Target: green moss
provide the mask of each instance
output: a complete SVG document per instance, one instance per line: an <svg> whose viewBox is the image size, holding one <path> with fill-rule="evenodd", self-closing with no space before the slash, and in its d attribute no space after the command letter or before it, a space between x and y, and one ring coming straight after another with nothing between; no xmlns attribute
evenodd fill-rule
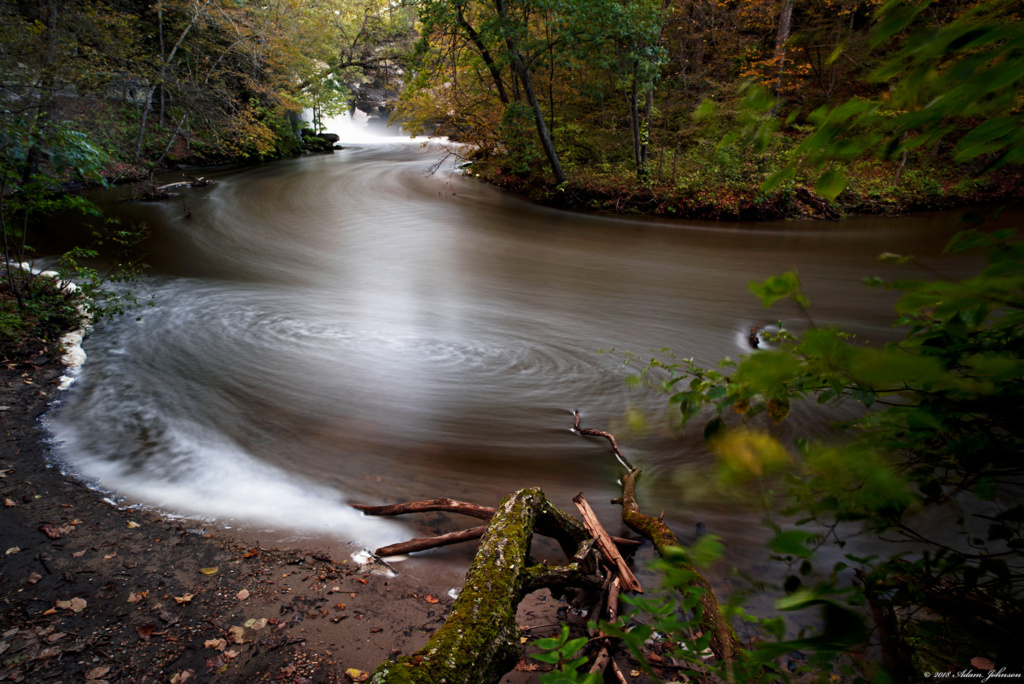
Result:
<svg viewBox="0 0 1024 684"><path fill-rule="evenodd" d="M464 587L443 625L423 648L414 654L380 666L370 680L376 684L465 684L498 681L520 658L519 630L515 620L516 609L523 596L529 575L525 570L538 510L551 508L540 489L519 490L503 500L481 541L480 548L468 573Z"/></svg>

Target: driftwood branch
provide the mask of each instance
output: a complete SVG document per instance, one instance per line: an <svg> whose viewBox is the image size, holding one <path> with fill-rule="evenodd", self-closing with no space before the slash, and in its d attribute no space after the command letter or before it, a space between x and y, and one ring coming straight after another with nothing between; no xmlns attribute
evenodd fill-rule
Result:
<svg viewBox="0 0 1024 684"><path fill-rule="evenodd" d="M391 516L421 512L451 512L458 513L484 520L490 520L497 510L493 507L488 507L459 501L448 498L438 498L433 500L403 503L381 506L374 506L351 504L352 507L363 512L368 515L381 516Z"/></svg>
<svg viewBox="0 0 1024 684"><path fill-rule="evenodd" d="M629 470L633 470L635 468L618 447L616 440L611 433L580 427L580 413L577 409L574 413L574 424L572 429L574 433L587 436L598 436L607 439L621 464Z"/></svg>
<svg viewBox="0 0 1024 684"><path fill-rule="evenodd" d="M394 516L412 513L427 512L454 512L484 520L491 520L497 509L446 498L379 506L349 504L354 508L363 512L367 515L382 516ZM481 526L434 537L415 538L411 540L379 548L374 553L379 556L387 556L411 553L476 539L482 536L485 527ZM641 544L640 540L610 537L616 546L630 552ZM541 534L546 534L541 530L536 531Z"/></svg>
<svg viewBox="0 0 1024 684"><path fill-rule="evenodd" d="M597 540L597 544L601 552L610 564L614 566L621 580L622 586L629 591L642 592L643 590L640 584L613 543L610 536L604 528L581 492L573 500L584 519L584 523L591 534Z"/></svg>
<svg viewBox="0 0 1024 684"><path fill-rule="evenodd" d="M579 428L579 411L574 414L574 432L584 435L602 436L608 439L620 460L630 471L622 478L623 496L620 501L622 506L622 520L630 529L651 540L658 555L664 557L666 548L670 546L681 547L677 538L661 517L648 516L642 513L636 500L635 483L641 472L622 455L613 436L606 432ZM732 661L742 645L735 632L724 617L711 585L696 569L688 565L685 569L693 573L692 584L702 590L700 598L700 625L702 631L711 635L709 646L719 660Z"/></svg>
<svg viewBox="0 0 1024 684"><path fill-rule="evenodd" d="M473 540L482 537L488 527L485 525L432 537L417 538L379 548L373 554L383 557L407 554Z"/></svg>
<svg viewBox="0 0 1024 684"><path fill-rule="evenodd" d="M618 618L619 592L620 586L618 577L613 577L608 584L604 601L603 611L599 610L595 611L601 617L610 622ZM592 662L589 673L603 673L611 661L611 657L609 640L604 633L596 630L591 635L599 638L605 637L604 643Z"/></svg>

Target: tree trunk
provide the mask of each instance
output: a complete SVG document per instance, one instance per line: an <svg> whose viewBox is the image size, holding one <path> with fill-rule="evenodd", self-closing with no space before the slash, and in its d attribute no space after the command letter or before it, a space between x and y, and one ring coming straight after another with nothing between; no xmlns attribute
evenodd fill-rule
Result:
<svg viewBox="0 0 1024 684"><path fill-rule="evenodd" d="M557 185L566 184L567 178L562 167L533 86L531 73L517 42L513 37L507 37L506 43L515 73L517 74L527 96L528 102L534 114L535 122L539 136ZM495 7L503 22L507 25L510 20L505 8L504 0L495 0Z"/></svg>
<svg viewBox="0 0 1024 684"><path fill-rule="evenodd" d="M134 163L138 164L141 156L144 137L148 116L152 106L152 100L157 87L163 85L162 81L166 68L174 58L178 50L188 34L205 11L212 0L207 0L201 5L197 5L195 12L189 22L185 27L166 59L161 59L161 82L153 85L149 88L141 116L140 125L135 154Z"/></svg>
<svg viewBox="0 0 1024 684"><path fill-rule="evenodd" d="M633 141L635 166L638 180L644 181L648 179L650 174L648 166L649 154L650 117L653 99L653 88L650 83L642 84L640 79L639 62L634 62L630 91L630 115ZM641 91L643 95L644 101L642 109L640 103Z"/></svg>
<svg viewBox="0 0 1024 684"><path fill-rule="evenodd" d="M786 44L790 38L792 14L794 6L794 0L783 0L782 8L780 12L776 39L774 59L777 69L777 74L776 95L781 97L784 68L785 62Z"/></svg>
<svg viewBox="0 0 1024 684"><path fill-rule="evenodd" d="M497 90L500 100L503 105L507 105L509 100L500 71L493 58L477 32L466 20L460 6L457 11L457 19L459 23L463 28L481 56L491 76Z"/></svg>
<svg viewBox="0 0 1024 684"><path fill-rule="evenodd" d="M42 52L40 62L40 77L37 109L22 177L23 184L27 184L38 171L43 159L42 143L43 129L52 118L55 100L56 70L56 51L59 45L58 26L60 3L55 0L48 0L45 5L46 9L45 27L46 31L45 48Z"/></svg>
<svg viewBox="0 0 1024 684"><path fill-rule="evenodd" d="M482 540L461 592L453 605L445 622L424 647L412 655L382 664L369 680L374 684L438 684L488 684L496 682L517 663L521 655L520 632L515 620L518 603L530 592L547 586L586 581L576 562L560 570L528 565L530 547L535 526L557 540L569 558L573 558L589 536L581 524L550 504L538 488L519 490L502 501Z"/></svg>

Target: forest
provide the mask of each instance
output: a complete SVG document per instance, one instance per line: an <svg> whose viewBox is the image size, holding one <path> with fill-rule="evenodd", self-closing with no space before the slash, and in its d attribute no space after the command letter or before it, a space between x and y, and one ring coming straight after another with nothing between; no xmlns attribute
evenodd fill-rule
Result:
<svg viewBox="0 0 1024 684"><path fill-rule="evenodd" d="M458 604L424 650L381 665L372 681L497 681L521 656L514 604L537 586L571 586L600 596L588 629L532 642L545 684L603 681L610 647L630 654L646 681L836 681L914 682L930 676L1024 675L1016 637L1024 628L1024 507L1020 502L1024 437L1018 415L1024 396L1024 249L1012 229L994 229L1003 206L1019 203L1024 152L1024 6L1013 1L686 0L3 0L0 10L0 216L4 242L0 343L10 371L51 353L67 330L133 309L132 296L109 282L132 283L144 268L135 250L147 238L143 228L104 222L58 260L56 280L36 277L34 245L63 211L99 215L80 189L130 182L134 200L157 199L159 174L172 169L199 176L205 166L258 163L334 149L324 122L355 107L377 106L408 134L439 136L464 175L559 209L680 219L775 220L970 208L946 253L969 253L979 267L968 279L951 278L909 254L882 253L881 262L928 275L866 279L865 285L894 292L898 341L869 348L838 327L817 322L800 274L790 270L749 284L764 307L787 307L797 326L769 323L750 330L752 353L710 369L672 352L626 357L632 384L660 391L679 428L699 431L715 465L719 487L762 493L770 557L786 575L770 615L748 614L742 593L719 596L704 575L722 556L721 538L707 534L686 547L657 515L644 515L633 486L640 475L608 431L573 424L574 434L607 439L627 474L621 475L623 524L654 543L669 598L623 597L624 610L605 612L631 580L610 543L593 552L603 533L557 510L539 490L525 489L477 515L491 522ZM841 425L842 440L812 434L781 440L792 412L829 408L857 404L859 414ZM888 556L847 554L826 568L818 553L864 535L896 539L902 550ZM571 560L567 567L536 566L529 553L533 528L556 539ZM795 630L785 617L795 611L814 612L814 626ZM927 530L931 515L945 522L949 535ZM94 264L100 254L118 267L101 273ZM433 510L465 507L446 499Z"/></svg>
<svg viewBox="0 0 1024 684"><path fill-rule="evenodd" d="M673 216L768 218L804 215L834 218L844 213L880 213L943 206L1011 195L1017 176L986 173L1018 159L1003 154L1020 134L1019 9L1014 3L748 2L426 2L421 6L422 30L398 113L412 131L441 122L441 131L473 144L481 178L541 197L604 210Z"/></svg>

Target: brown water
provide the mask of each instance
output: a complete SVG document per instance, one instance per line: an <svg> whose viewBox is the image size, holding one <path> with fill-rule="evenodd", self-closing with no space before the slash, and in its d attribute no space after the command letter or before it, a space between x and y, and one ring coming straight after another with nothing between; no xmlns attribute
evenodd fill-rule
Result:
<svg viewBox="0 0 1024 684"><path fill-rule="evenodd" d="M744 565L763 554L759 507L713 490L699 424L680 435L663 396L626 387L623 354L667 347L707 365L724 356L747 353L746 330L772 317L803 326L795 310L783 304L767 313L747 290L747 283L793 267L800 272L818 323L844 325L869 342L890 339L892 293L862 287L862 276L903 274L874 260L883 251L914 253L947 269L935 256L955 227L955 215L750 225L638 220L569 213L535 206L447 170L426 173L439 152L416 142L387 139L338 152L214 174L219 184L161 205L120 204L114 210L151 226L150 274L142 284L157 304L104 326L85 342L89 360L49 423L58 458L108 491L162 510L287 534L326 535L371 546L411 536L409 526L359 517L345 503L379 503L447 496L491 505L516 488L539 485L559 505L571 508L570 497L582 491L610 523L619 470L605 444L571 434L572 409L580 408L585 426L615 431L633 461L646 471L639 495L650 511L663 511L685 538L698 520L725 539L732 561ZM823 427L798 414L784 433Z"/></svg>

